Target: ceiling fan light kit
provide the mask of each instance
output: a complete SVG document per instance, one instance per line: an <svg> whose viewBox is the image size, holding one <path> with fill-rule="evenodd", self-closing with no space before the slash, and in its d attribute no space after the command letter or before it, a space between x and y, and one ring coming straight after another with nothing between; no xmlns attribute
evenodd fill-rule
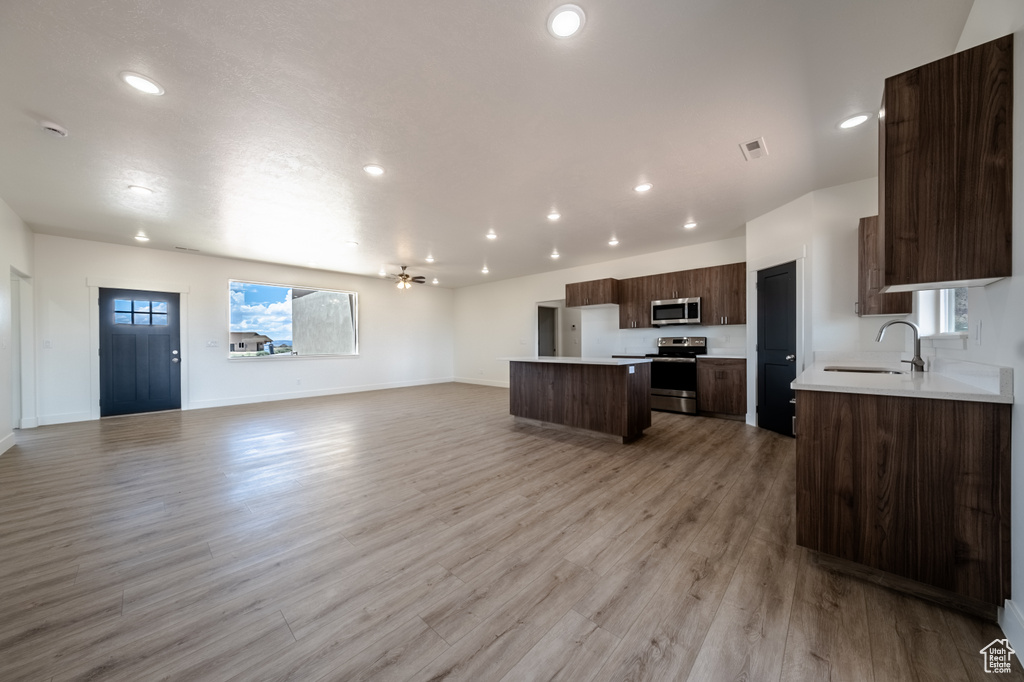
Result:
<svg viewBox="0 0 1024 682"><path fill-rule="evenodd" d="M399 290L410 289L412 283L422 284L426 281L424 276L412 276L406 272L408 266L401 266L401 273L392 275L390 276L396 281L396 285Z"/></svg>

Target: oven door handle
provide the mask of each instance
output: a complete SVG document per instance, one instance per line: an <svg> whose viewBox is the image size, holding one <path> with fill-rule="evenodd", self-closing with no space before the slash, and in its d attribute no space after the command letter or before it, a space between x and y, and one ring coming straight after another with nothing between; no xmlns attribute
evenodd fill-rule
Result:
<svg viewBox="0 0 1024 682"><path fill-rule="evenodd" d="M652 358L652 362L665 362L688 363L696 363L696 358L679 358L659 357L657 358Z"/></svg>

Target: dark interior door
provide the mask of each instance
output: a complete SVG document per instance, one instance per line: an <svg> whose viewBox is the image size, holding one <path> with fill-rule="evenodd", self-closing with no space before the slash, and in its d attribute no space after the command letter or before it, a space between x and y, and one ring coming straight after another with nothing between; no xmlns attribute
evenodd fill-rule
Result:
<svg viewBox="0 0 1024 682"><path fill-rule="evenodd" d="M796 375L796 262L791 262L757 272L758 333L757 352L757 370L758 392L757 417L759 426L785 435L793 435L792 419L795 413L794 406L791 402L795 395L790 386Z"/></svg>
<svg viewBox="0 0 1024 682"><path fill-rule="evenodd" d="M556 356L555 340L556 336L556 309L547 307L538 307L538 356Z"/></svg>
<svg viewBox="0 0 1024 682"><path fill-rule="evenodd" d="M180 408L180 361L179 294L136 290L100 289L99 304L100 326L100 416L127 414Z"/></svg>

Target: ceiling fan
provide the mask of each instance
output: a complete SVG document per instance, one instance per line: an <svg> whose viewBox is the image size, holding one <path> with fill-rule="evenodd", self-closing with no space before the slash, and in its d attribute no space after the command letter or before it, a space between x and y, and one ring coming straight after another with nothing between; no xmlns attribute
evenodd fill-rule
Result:
<svg viewBox="0 0 1024 682"><path fill-rule="evenodd" d="M392 275L392 278L396 280L398 289L408 289L411 287L411 283L416 283L421 284L425 282L425 276L411 276L406 272L407 266L402 265L401 268L402 272L399 274Z"/></svg>

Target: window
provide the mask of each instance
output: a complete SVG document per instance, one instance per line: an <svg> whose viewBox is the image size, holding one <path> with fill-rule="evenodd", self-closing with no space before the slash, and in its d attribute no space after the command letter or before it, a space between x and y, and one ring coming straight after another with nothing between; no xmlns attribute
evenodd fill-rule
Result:
<svg viewBox="0 0 1024 682"><path fill-rule="evenodd" d="M114 312L114 323L121 325L152 326L164 326L168 324L167 301L159 301L115 299Z"/></svg>
<svg viewBox="0 0 1024 682"><path fill-rule="evenodd" d="M233 280L229 282L230 310L230 357L357 355L358 351L357 322L357 294L352 292L237 281Z"/></svg>
<svg viewBox="0 0 1024 682"><path fill-rule="evenodd" d="M940 292L939 313L939 333L968 333L968 291L967 286L953 289L945 289Z"/></svg>

